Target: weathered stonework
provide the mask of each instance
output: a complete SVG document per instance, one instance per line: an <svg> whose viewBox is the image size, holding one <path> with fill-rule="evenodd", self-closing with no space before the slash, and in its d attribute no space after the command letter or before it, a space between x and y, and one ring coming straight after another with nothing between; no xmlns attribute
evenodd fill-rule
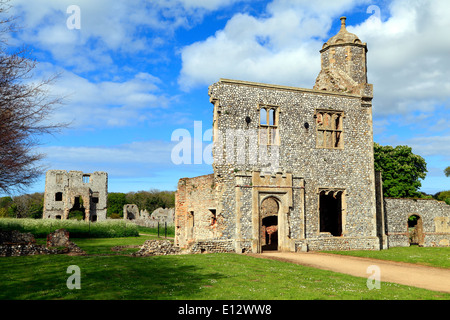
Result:
<svg viewBox="0 0 450 320"><path fill-rule="evenodd" d="M174 216L175 208L156 208L150 215L146 209L142 210L139 210L138 206L134 204L126 204L123 208L123 219L133 222L138 225L146 227L153 228L158 227L158 225L163 227L168 226L174 226Z"/></svg>
<svg viewBox="0 0 450 320"><path fill-rule="evenodd" d="M408 218L413 215L419 217L418 228L420 228L419 233L418 244L426 247L445 246L449 246L450 238L450 206L445 203L434 200L400 199L394 199L388 198L384 200L385 211L389 214L386 215L386 230L390 247L398 246L403 247L410 245L408 226Z"/></svg>
<svg viewBox="0 0 450 320"><path fill-rule="evenodd" d="M375 250L387 248L389 221L386 217L391 209L383 206L382 190L374 170L372 108L372 85L367 83L366 53L368 47L345 29L345 19L342 19L341 31L327 42L322 49L322 68L313 90L252 82L223 79L209 87L210 102L214 105L213 128L213 174L201 177L180 179L176 193L175 244L193 252L260 252L273 249L283 251L331 250Z"/></svg>
<svg viewBox="0 0 450 320"><path fill-rule="evenodd" d="M80 171L49 170L46 175L46 180L44 200L44 204L43 219L53 218L54 219L68 219L69 213L73 210L84 211L84 219L87 221L97 221L106 220L107 210L108 176L106 172L95 172L91 174L86 174Z"/></svg>

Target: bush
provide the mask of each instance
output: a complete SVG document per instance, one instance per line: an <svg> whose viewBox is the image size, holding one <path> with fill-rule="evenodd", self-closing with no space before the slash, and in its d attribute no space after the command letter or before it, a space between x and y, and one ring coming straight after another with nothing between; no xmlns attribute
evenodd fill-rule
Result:
<svg viewBox="0 0 450 320"><path fill-rule="evenodd" d="M70 238L104 238L127 237L134 237L139 235L139 233L136 225L122 220L118 221L100 221L93 223L83 221L69 220L41 219L24 219L4 218L0 220L0 231L15 230L22 232L30 232L37 238L46 238L47 234L51 233L58 229L66 229L70 234Z"/></svg>
<svg viewBox="0 0 450 320"><path fill-rule="evenodd" d="M450 205L450 191L442 191L438 193L434 196L438 201L443 201Z"/></svg>

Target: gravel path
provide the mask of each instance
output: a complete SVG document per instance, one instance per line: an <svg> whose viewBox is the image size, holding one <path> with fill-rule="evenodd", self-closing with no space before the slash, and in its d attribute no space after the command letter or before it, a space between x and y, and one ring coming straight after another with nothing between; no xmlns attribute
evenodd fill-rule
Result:
<svg viewBox="0 0 450 320"><path fill-rule="evenodd" d="M273 252L265 252L265 253L251 255L256 257L274 259L332 271L360 277L368 278L373 274L371 270L368 271L369 266L377 266L380 272L381 282L389 282L422 288L435 291L450 293L450 270L441 268L430 267L413 264L375 259L364 258L322 253L295 253Z"/></svg>

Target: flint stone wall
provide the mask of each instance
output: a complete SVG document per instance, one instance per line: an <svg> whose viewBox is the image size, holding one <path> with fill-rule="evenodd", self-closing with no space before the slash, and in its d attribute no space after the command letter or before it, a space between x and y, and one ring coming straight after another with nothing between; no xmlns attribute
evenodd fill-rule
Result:
<svg viewBox="0 0 450 320"><path fill-rule="evenodd" d="M412 215L417 215L422 219L423 237L423 246L428 247L445 246L449 246L450 238L450 206L445 203L434 200L420 199L399 199L385 198L384 202L386 218L386 233L388 237L389 247L405 247L410 245L409 241L408 218Z"/></svg>
<svg viewBox="0 0 450 320"><path fill-rule="evenodd" d="M135 256L150 256L169 255L173 255L180 254L181 250L178 247L174 246L172 242L168 240L147 240L142 246L140 250L132 255Z"/></svg>

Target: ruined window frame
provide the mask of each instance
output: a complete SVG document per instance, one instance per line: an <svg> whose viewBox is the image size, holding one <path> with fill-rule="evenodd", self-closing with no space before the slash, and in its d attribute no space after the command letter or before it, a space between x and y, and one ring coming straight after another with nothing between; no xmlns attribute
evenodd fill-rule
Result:
<svg viewBox="0 0 450 320"><path fill-rule="evenodd" d="M86 184L90 183L91 181L91 176L89 175L83 175L82 178L82 182Z"/></svg>
<svg viewBox="0 0 450 320"><path fill-rule="evenodd" d="M269 146L271 145L280 146L280 135L279 131L280 115L280 110L279 106L260 104L258 107L259 128L258 133L258 144L263 145ZM262 110L265 110L266 119L264 124L261 118L261 114ZM271 119L271 114L273 114L273 119Z"/></svg>
<svg viewBox="0 0 450 320"><path fill-rule="evenodd" d="M346 188L318 188L317 193L317 201L318 201L317 205L318 223L318 227L317 231L319 236L322 233L330 233L332 237L342 237L347 233L346 229L347 209L347 196L348 196ZM340 194L340 207L341 211L340 216L340 225L341 235L337 236L336 235L332 235L330 231L321 231L322 227L321 222L322 218L321 205L321 196L324 192L326 196L330 193Z"/></svg>
<svg viewBox="0 0 450 320"><path fill-rule="evenodd" d="M340 150L344 149L344 126L343 122L345 115L343 111L328 109L316 109L314 116L315 120L316 128L316 148L325 149L331 149ZM337 117L338 122L335 121Z"/></svg>

